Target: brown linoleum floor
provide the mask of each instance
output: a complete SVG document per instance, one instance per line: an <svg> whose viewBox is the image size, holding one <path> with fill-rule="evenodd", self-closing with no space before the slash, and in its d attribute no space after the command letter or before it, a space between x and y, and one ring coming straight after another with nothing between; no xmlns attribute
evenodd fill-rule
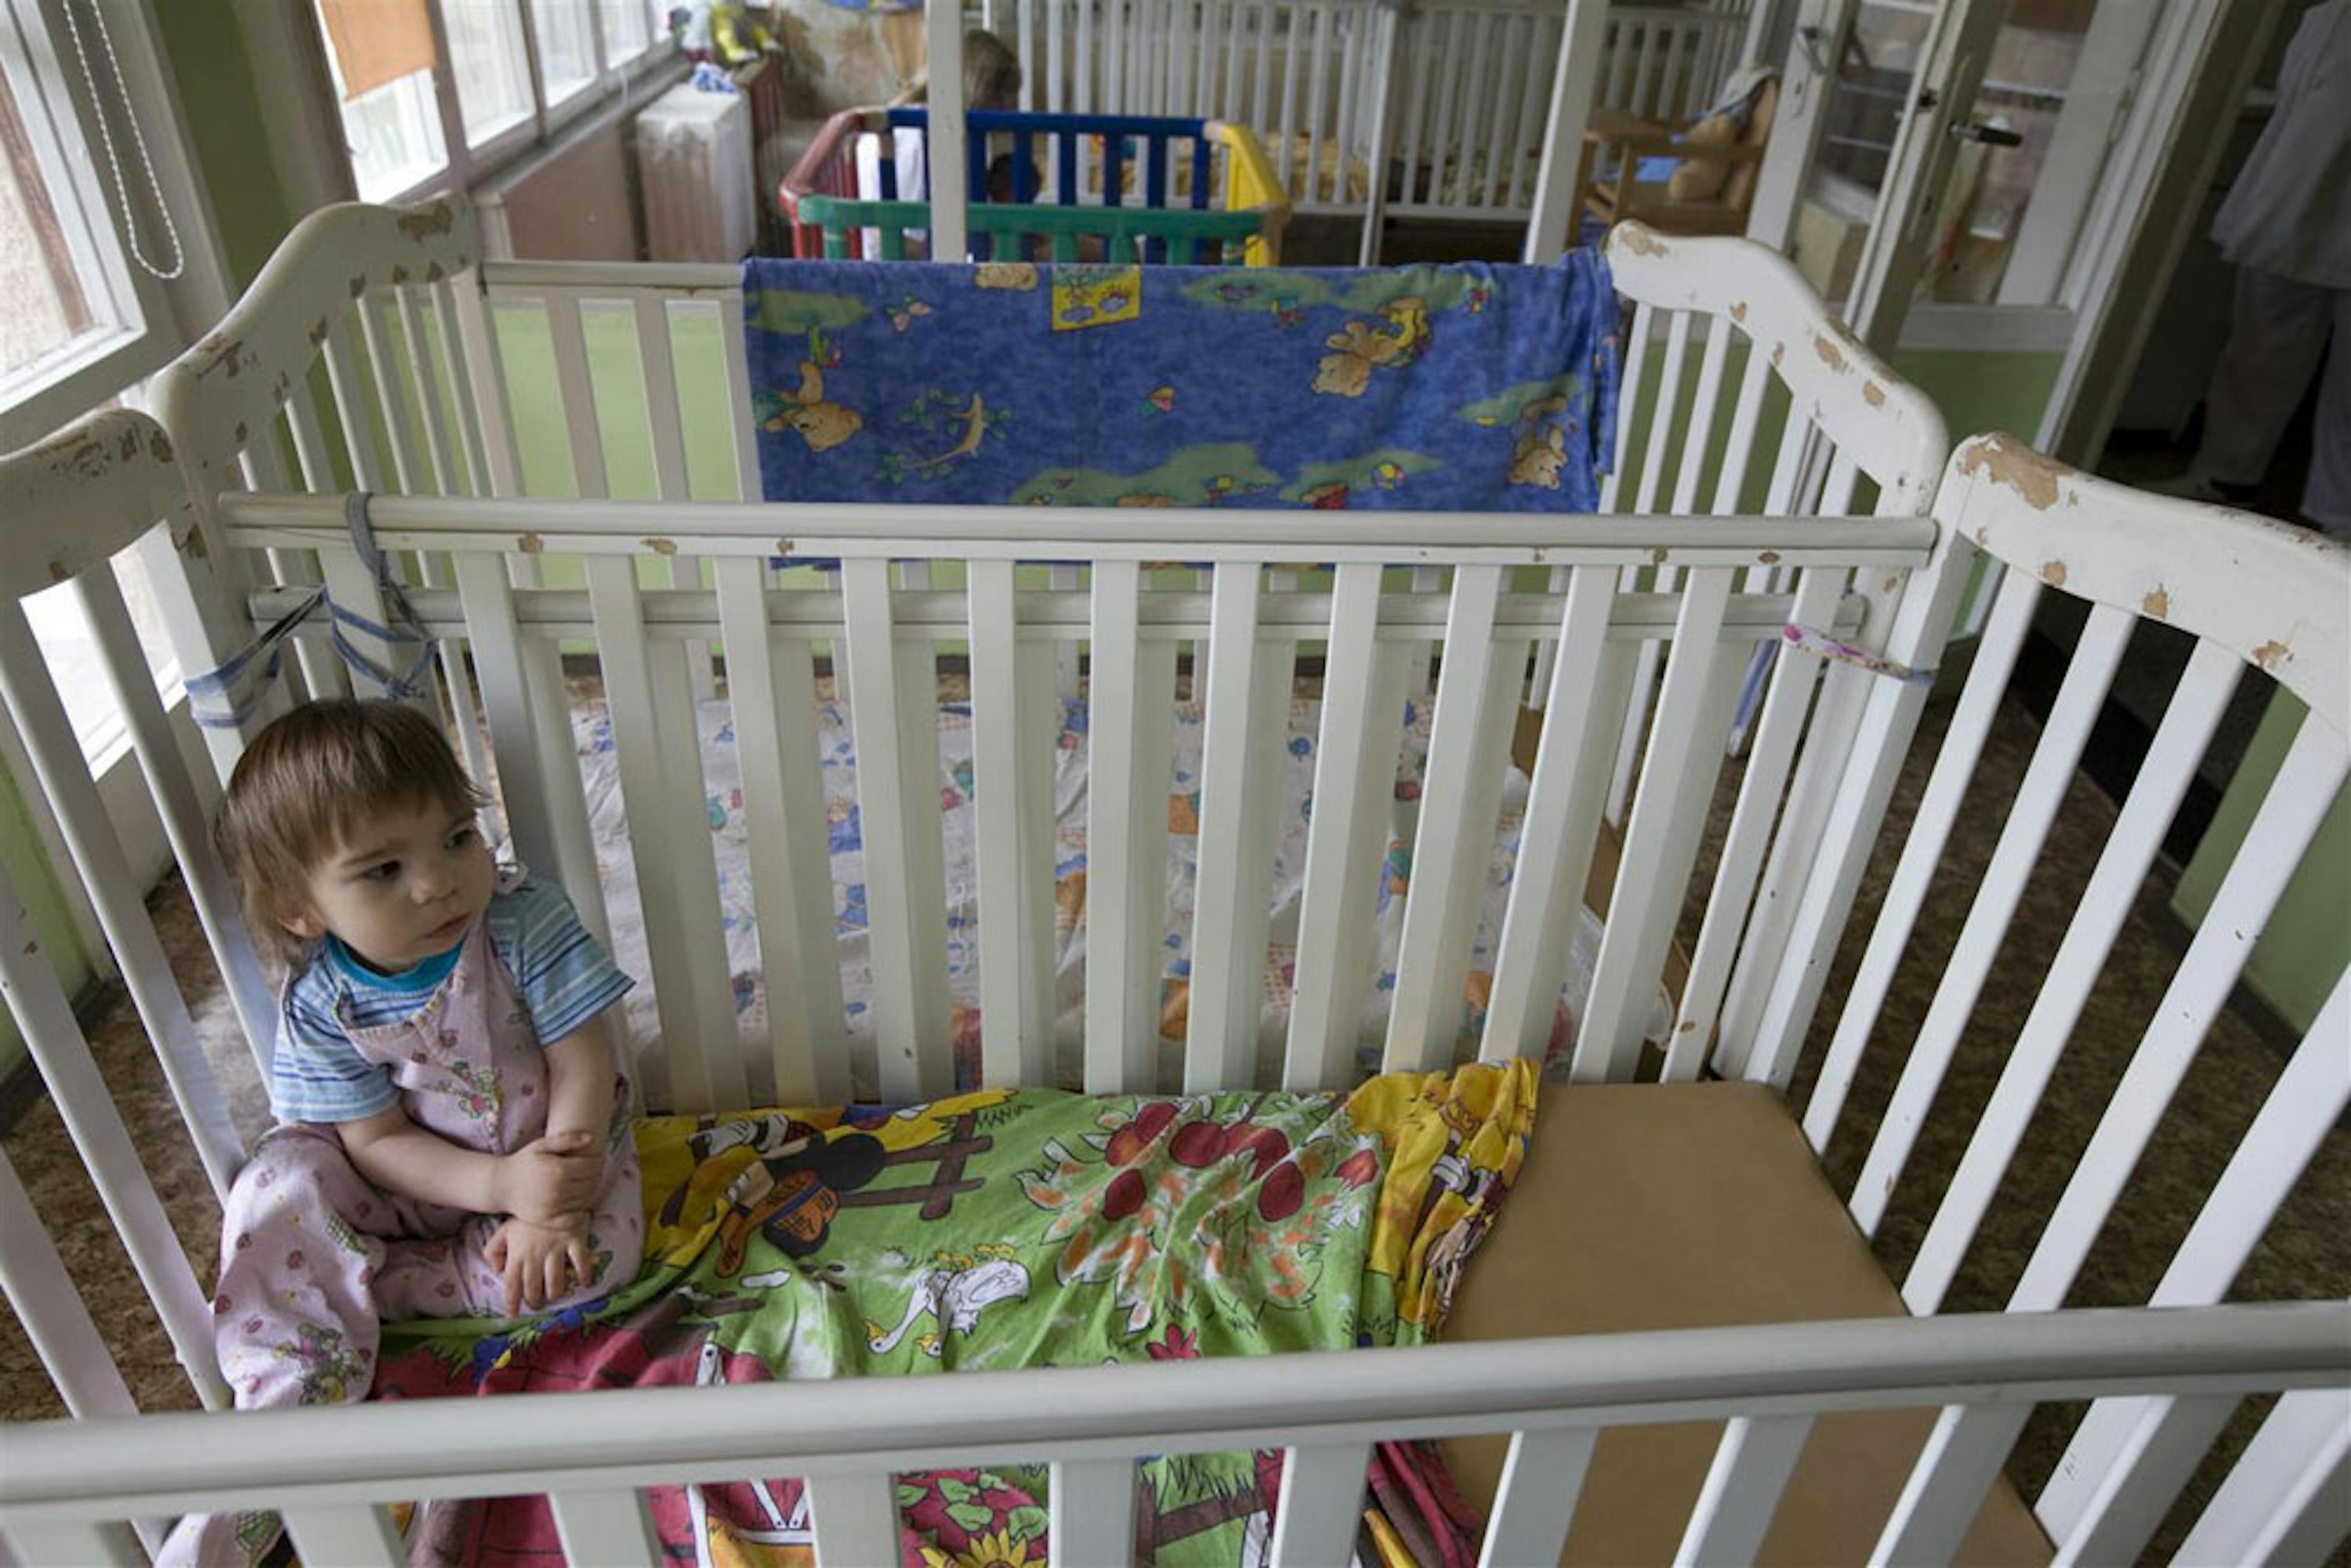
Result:
<svg viewBox="0 0 2351 1568"><path fill-rule="evenodd" d="M1946 1311L1994 1311L2005 1301L2082 1145L2179 961L2179 936L2160 908L2168 885L2159 873L2142 895L2011 1175L1946 1301ZM2113 823L2115 806L2078 774L1938 1101L1935 1115L1876 1239L1880 1258L1898 1280L1932 1214L1927 1198L1953 1167ZM2070 1299L2076 1306L2143 1302L2283 1063L2281 1041L2234 1007L2217 1024ZM2012 699L2005 705L1876 1032L1825 1166L1841 1189L1850 1187L2000 829L2007 799L2038 737L2032 719ZM29 1102L5 1134L5 1151L48 1225L142 1409L191 1408L194 1398L48 1099ZM216 1257L218 1210L129 1001L118 997L89 1027L92 1049L204 1288ZM2351 1137L2338 1127L2242 1272L2240 1300L2351 1296ZM210 963L183 888L174 878L150 900L207 1050L231 1085L232 1115L248 1137L266 1125L266 1107L224 993L206 982ZM1802 1105L1926 777L1949 707L1936 703L1904 776L1795 1084L1793 1103ZM17 1421L65 1414L18 1322L0 1312L0 1416ZM2054 1466L2075 1412L2052 1409L2036 1417L2009 1465L2028 1500ZM1680 936L1690 946L1739 775L1727 765ZM2259 1416L2258 1402L2241 1414L2190 1494L2205 1494ZM2158 1540L2174 1540L2195 1515L2183 1504Z"/></svg>

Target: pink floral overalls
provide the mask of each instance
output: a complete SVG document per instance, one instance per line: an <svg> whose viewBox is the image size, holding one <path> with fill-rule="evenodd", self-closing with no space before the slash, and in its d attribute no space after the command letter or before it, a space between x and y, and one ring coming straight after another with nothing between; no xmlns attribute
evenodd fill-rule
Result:
<svg viewBox="0 0 2351 1568"><path fill-rule="evenodd" d="M225 1214L222 1278L214 1305L218 1358L240 1408L358 1401L371 1385L381 1320L504 1314L502 1279L486 1259L486 1244L503 1219L384 1193L353 1167L332 1127L294 1123L265 1135L235 1183ZM468 1150L511 1154L545 1134L549 1071L530 1019L482 918L475 921L454 970L414 1015L396 1025L349 1029L349 1040L365 1060L388 1067L406 1113L419 1125ZM628 1082L622 1077L608 1133L606 1181L591 1216L590 1245L599 1277L546 1312L606 1294L633 1279L643 1252L643 1216ZM502 894L520 883L519 872L505 873L498 886Z"/></svg>

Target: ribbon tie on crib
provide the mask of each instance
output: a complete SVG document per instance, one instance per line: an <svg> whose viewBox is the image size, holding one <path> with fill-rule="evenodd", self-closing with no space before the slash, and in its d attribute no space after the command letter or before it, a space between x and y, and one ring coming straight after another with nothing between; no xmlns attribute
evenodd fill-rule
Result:
<svg viewBox="0 0 2351 1568"><path fill-rule="evenodd" d="M335 602L327 585L320 583L227 663L185 682L194 723L208 728L236 728L256 709L280 674L285 642L323 605L329 614L329 643L349 668L371 681L384 696L405 702L423 695L430 689L427 673L433 654L430 637L391 570L390 559L376 543L369 513L370 493L349 494L344 515L354 549L373 576L377 592L390 611L393 625L386 626ZM393 668L372 658L349 640L346 627L390 645L414 645L418 653L404 667Z"/></svg>

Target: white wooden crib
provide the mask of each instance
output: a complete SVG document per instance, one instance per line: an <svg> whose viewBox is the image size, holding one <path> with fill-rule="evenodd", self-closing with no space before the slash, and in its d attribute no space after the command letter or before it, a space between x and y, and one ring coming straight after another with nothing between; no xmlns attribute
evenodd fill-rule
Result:
<svg viewBox="0 0 2351 1568"><path fill-rule="evenodd" d="M320 572L352 608L374 580L360 569L319 411L294 392L322 354L376 541L418 553L409 600L451 665L477 680L504 818L525 858L556 869L593 922L602 908L577 797L559 666L563 643L592 644L611 704L663 1032L655 1102L687 1110L824 1102L865 1067L892 1101L948 1087L929 747L943 643L968 648L980 790L984 1077L992 1083L1047 1082L1042 935L1052 869L1036 827L1057 649L1081 646L1095 711L1083 1083L1096 1093L1154 1084L1162 725L1185 645L1209 714L1192 1018L1180 1071L1188 1090L1259 1082L1251 1001L1263 954L1267 720L1307 642L1324 644L1315 805L1294 997L1278 1061L1293 1087L1344 1083L1395 735L1385 718L1435 650L1437 736L1382 1060L1390 1068L1447 1065L1462 1051L1465 913L1531 670L1545 699L1520 859L1477 1054L1541 1051L1563 944L1614 789L1622 788L1622 862L1571 1074L1547 1093L1521 1191L1471 1269L1457 1321L1467 1342L1422 1349L954 1378L604 1395L603 1419L541 1396L244 1417L140 1416L13 1176L0 1166L5 1282L79 1420L6 1430L0 1525L27 1562L138 1561L131 1521L231 1505L283 1510L305 1562L394 1560L381 1506L396 1499L548 1492L575 1562L655 1563L635 1490L690 1479L803 1474L830 1563L897 1560L890 1474L950 1461L1018 1457L1052 1463L1055 1560L1124 1561L1134 1459L1143 1454L1276 1446L1289 1450L1271 1562L1342 1563L1353 1538L1367 1446L1376 1438L1501 1434L1484 1561L1547 1563L1604 1511L1653 1515L1664 1549L1687 1563L1767 1557L1809 1503L1805 1472L1876 1412L1938 1408L1883 1463L1882 1493L1850 1483L1827 1512L1846 1555L1943 1562L1997 1510L2022 1518L2000 1467L2027 1416L2050 1401L2094 1401L2038 1500L2036 1542L2072 1562L2133 1557L2250 1394L2283 1396L2193 1524L2184 1560L2306 1562L2338 1540L2351 1453L2351 1307L2337 1301L2223 1306L2239 1269L2351 1096L2351 993L2342 985L2292 1056L2143 1310L2060 1312L2070 1287L2351 761L2351 558L2276 525L2125 492L1993 436L1962 444L1938 483L1941 422L1802 295L1785 266L1731 243L1619 235L1619 287L1637 304L1628 382L1655 363L1664 415L1631 419L1611 512L1590 519L779 506L695 496L680 424L680 327L734 282L705 269L480 268L458 208L328 214L266 270L246 304L170 378L158 404L170 426L128 412L97 417L1 468L0 682L206 1168L217 1186L242 1153L132 878L113 846L18 602L61 580L89 610L225 983L266 1051L268 1004L106 562L161 519L180 567L158 585L192 668L241 649ZM2005 1312L1938 1316L2238 676L2250 664L2291 688L2312 711ZM1578 1236L1642 1192L1728 1154L1702 1134L1726 1104L1767 1115L1813 1197L1713 1199L1726 1225L1826 1238L1872 1275L1876 1294L1798 1296L1800 1321L1712 1316L1687 1299L1647 1322L1585 1333L1538 1296L1479 1302L1480 1276L1573 1264ZM1922 1172L1909 1159L2131 628L2157 618L2199 640L2179 689L1956 1173ZM2073 595L2095 607L1925 1023L1907 1042L1872 1038L2037 598ZM53 977L0 888L0 982L192 1381L207 1405L225 1404L204 1298ZM816 650L829 644L851 684L876 963L888 1005L859 1063L829 989L837 977L807 742ZM746 1053L729 1029L697 757L680 717L720 643L754 812L769 1040ZM1840 1004L1813 1030L1946 629L1980 557L2001 591L1887 891ZM1893 668L1784 653L1750 733L1674 1030L1646 1062L1636 1001L1665 963L1753 648L1802 622L1863 643ZM542 313L580 499L523 498L516 385L485 316ZM580 313L618 300L637 340L659 500L605 499L610 407L593 387ZM1876 1229L1888 1194L1925 1186L1935 1218L1897 1293L1855 1235ZM1604 1482L1646 1434L1700 1427L1706 1449L1687 1490ZM1865 1058L1907 1049L1890 1107L1875 1120L1847 1101ZM1573 1165L1593 1129L1638 1122L1650 1165ZM1698 1209L1640 1238L1658 1273L1691 1264ZM1863 1176L1834 1195L1811 1162L1841 1132L1869 1148ZM241 494L240 471L283 486L282 429L319 494ZM838 580L779 580L769 560L789 552L841 558ZM1767 479L1751 453L1779 402L1793 401ZM1155 579L1144 563L1209 563L1207 590ZM312 689L337 689L339 668L315 645L301 663ZM959 591L901 575L906 562L961 569ZM584 588L545 586L548 563L585 558ZM1707 485L1718 404L1729 457ZM215 764L235 755L235 728L210 731ZM749 488L748 412L732 423ZM1021 564L1083 562L1073 582Z"/></svg>
<svg viewBox="0 0 2351 1568"><path fill-rule="evenodd" d="M1438 0L1409 6L1355 0L986 0L981 21L1014 47L1023 63L1022 110L1197 115L1249 125L1260 136L1298 213L1353 215L1380 209L1393 218L1518 223L1529 217L1563 22L1561 8L1531 0ZM1756 42L1754 8L1744 0L1710 0L1705 5L1611 5L1602 33L1593 102L1646 118L1678 122L1700 115ZM1373 169L1396 168L1396 186L1374 204Z"/></svg>

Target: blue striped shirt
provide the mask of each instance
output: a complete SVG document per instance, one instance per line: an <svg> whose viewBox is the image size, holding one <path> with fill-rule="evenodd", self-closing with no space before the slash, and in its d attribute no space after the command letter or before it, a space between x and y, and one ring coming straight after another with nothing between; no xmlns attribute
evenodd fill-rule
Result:
<svg viewBox="0 0 2351 1568"><path fill-rule="evenodd" d="M274 1114L287 1122L337 1123L363 1119L397 1104L400 1096L387 1068L360 1056L349 1031L398 1024L421 1009L454 969L464 944L397 975L369 971L330 936L309 965L285 990L270 1088ZM494 953L512 979L542 1047L569 1035L625 994L633 986L581 924L567 894L553 882L527 880L511 891L494 895L483 917Z"/></svg>

